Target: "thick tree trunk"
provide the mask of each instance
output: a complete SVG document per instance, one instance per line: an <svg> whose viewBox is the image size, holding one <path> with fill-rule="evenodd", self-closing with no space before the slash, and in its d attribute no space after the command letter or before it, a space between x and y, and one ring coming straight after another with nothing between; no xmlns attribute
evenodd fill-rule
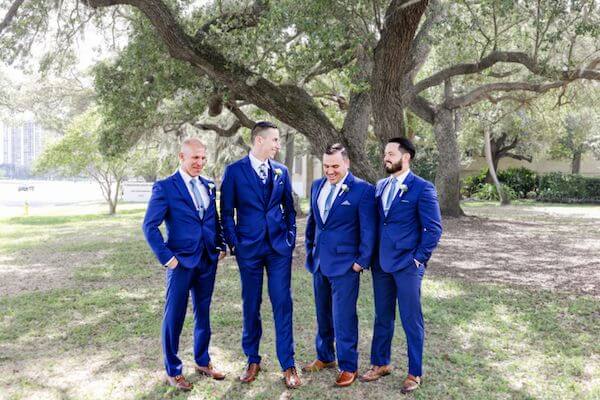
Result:
<svg viewBox="0 0 600 400"><path fill-rule="evenodd" d="M491 160L494 172L495 171L497 171L498 166L500 158L497 153L494 150L492 145ZM491 170L488 165L488 169L484 182L487 183L494 184L494 180L492 174L491 175Z"/></svg>
<svg viewBox="0 0 600 400"><path fill-rule="evenodd" d="M571 165L571 173L574 174L579 174L580 172L581 165L582 153L578 151L577 151L573 153L573 155Z"/></svg>
<svg viewBox="0 0 600 400"><path fill-rule="evenodd" d="M382 149L390 138L406 135L404 112L407 105L403 103L403 96L412 85L410 71L412 67L409 56L412 42L422 16L428 5L428 0L415 2L411 0L393 0L386 11L384 27L379 41L374 51L374 65L372 79L372 101L375 132L380 141Z"/></svg>
<svg viewBox="0 0 600 400"><path fill-rule="evenodd" d="M453 111L445 108L440 108L436 114L433 126L439 157L435 183L439 196L439 202L442 215L447 216L458 217L464 215L464 213L460 206L460 156L457 137L454 124L453 115Z"/></svg>

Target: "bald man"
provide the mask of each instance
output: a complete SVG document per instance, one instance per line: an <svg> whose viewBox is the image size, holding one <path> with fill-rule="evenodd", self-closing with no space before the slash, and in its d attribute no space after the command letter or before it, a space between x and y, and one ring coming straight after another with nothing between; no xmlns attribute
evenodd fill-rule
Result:
<svg viewBox="0 0 600 400"><path fill-rule="evenodd" d="M220 380L226 376L212 366L208 352L211 333L209 318L209 309L214 286L217 264L226 254L219 218L215 204L215 183L199 175L206 163L206 147L196 137L184 141L179 153L180 167L173 175L154 184L143 225L143 229L147 242L159 261L166 269L166 297L162 327L162 343L167 384L182 390L192 390L192 385L183 376L183 364L178 356L179 340L185 317L190 291L192 296L195 323L194 330L194 355L196 372ZM158 228L164 221L168 237L166 243Z"/></svg>

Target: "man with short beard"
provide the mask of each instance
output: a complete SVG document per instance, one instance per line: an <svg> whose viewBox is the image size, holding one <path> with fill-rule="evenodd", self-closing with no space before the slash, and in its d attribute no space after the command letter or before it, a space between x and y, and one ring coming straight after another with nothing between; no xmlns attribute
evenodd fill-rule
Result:
<svg viewBox="0 0 600 400"><path fill-rule="evenodd" d="M434 185L410 172L410 163L415 155L415 148L411 141L405 138L394 138L389 140L385 148L384 159L385 167L390 176L377 182L376 197L379 211L378 248L374 265L372 270L375 306L375 318L371 351L371 368L359 378L365 382L373 381L391 373L390 359L395 320L396 300L398 303L401 321L406 336L408 359L408 374L401 388L402 393L409 393L419 388L422 374L422 358L424 343L424 325L420 300L421 283L427 263L442 234L441 215Z"/></svg>

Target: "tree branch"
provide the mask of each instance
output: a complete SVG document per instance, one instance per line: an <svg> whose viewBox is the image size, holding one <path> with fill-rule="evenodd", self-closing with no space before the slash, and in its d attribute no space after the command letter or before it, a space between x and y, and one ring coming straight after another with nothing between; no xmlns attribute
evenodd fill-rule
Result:
<svg viewBox="0 0 600 400"><path fill-rule="evenodd" d="M490 92L499 91L509 92L512 91L527 91L539 93L544 93L552 89L565 85L565 82L561 81L541 84L533 84L525 82L506 82L494 83L483 85L462 96L452 98L447 100L443 103L444 107L451 109L466 107L484 99L487 98Z"/></svg>
<svg viewBox="0 0 600 400"><path fill-rule="evenodd" d="M496 51L481 59L479 62L458 64L443 70L417 83L414 87L414 93L419 93L424 90L440 84L450 77L478 73L500 62L513 63L521 64L534 74L552 80L561 80L568 81L578 79L583 79L600 80L600 70L588 69L583 66L577 69L549 70L544 69L534 61L534 59L524 52L512 52ZM587 65L596 65L594 59Z"/></svg>
<svg viewBox="0 0 600 400"><path fill-rule="evenodd" d="M198 122L193 123L193 126L199 129L204 130L212 130L220 136L225 137L231 137L235 135L242 126L239 120L237 120L228 128L222 128L215 124L209 124Z"/></svg>
<svg viewBox="0 0 600 400"><path fill-rule="evenodd" d="M260 19L268 9L268 1L256 0L250 8L239 12L225 13L208 21L195 33L195 39L202 40L209 32L212 26L220 26L224 32L230 32L234 30L247 28L257 26Z"/></svg>
<svg viewBox="0 0 600 400"><path fill-rule="evenodd" d="M441 6L439 0L430 0L428 10L427 16L412 42L409 54L410 60L409 68L411 71L410 81L413 82L415 77L426 61L431 48L430 37L429 35L432 28L443 19L444 14Z"/></svg>
<svg viewBox="0 0 600 400"><path fill-rule="evenodd" d="M24 0L15 0L11 5L5 16L1 22L0 23L0 34L1 36L3 30L7 28L16 15L21 5L23 4Z"/></svg>

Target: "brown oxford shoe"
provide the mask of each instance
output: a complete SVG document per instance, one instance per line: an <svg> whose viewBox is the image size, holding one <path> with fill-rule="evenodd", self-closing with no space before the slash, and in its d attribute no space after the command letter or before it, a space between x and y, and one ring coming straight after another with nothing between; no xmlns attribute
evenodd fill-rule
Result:
<svg viewBox="0 0 600 400"><path fill-rule="evenodd" d="M290 389L293 389L298 387L302 385L301 381L298 375L295 367L290 367L284 371L283 375L286 387Z"/></svg>
<svg viewBox="0 0 600 400"><path fill-rule="evenodd" d="M222 372L215 369L211 363L210 362L207 366L203 366L195 365L194 367L196 371L198 374L210 377L213 379L218 380L222 380L225 378L226 374Z"/></svg>
<svg viewBox="0 0 600 400"><path fill-rule="evenodd" d="M310 363L306 365L302 368L302 372L310 373L312 372L316 372L320 371L324 369L333 368L337 365L335 361L331 362L324 362L317 359L316 359Z"/></svg>
<svg viewBox="0 0 600 400"><path fill-rule="evenodd" d="M369 382L377 380L384 376L391 374L392 368L390 365L378 366L372 365L370 369L364 374L359 377L359 380L363 382Z"/></svg>
<svg viewBox="0 0 600 400"><path fill-rule="evenodd" d="M345 387L349 386L356 380L358 373L356 372L340 371L340 372L335 382L335 385L339 387Z"/></svg>
<svg viewBox="0 0 600 400"><path fill-rule="evenodd" d="M403 394L407 394L412 392L416 390L420 387L421 383L421 377L416 377L410 374L409 373L407 377L404 381L402 385L401 391Z"/></svg>
<svg viewBox="0 0 600 400"><path fill-rule="evenodd" d="M240 381L244 383L250 383L254 381L260 370L260 364L256 363L250 363L247 367L243 374L240 377Z"/></svg>
<svg viewBox="0 0 600 400"><path fill-rule="evenodd" d="M170 386L174 387L179 390L188 391L192 390L193 386L192 384L187 381L183 375L178 375L174 377L168 376L167 375L166 381Z"/></svg>

